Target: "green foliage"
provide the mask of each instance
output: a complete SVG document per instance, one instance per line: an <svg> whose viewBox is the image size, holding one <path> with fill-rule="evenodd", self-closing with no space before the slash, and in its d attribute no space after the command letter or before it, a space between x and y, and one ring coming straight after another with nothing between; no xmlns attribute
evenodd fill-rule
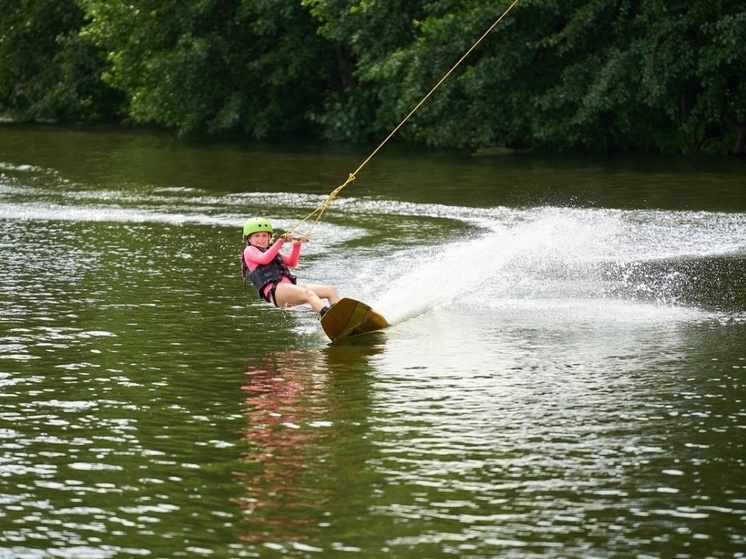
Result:
<svg viewBox="0 0 746 559"><path fill-rule="evenodd" d="M411 107L415 96L399 97L402 86L394 83L400 76L397 60L398 53L416 38L415 20L420 16L420 2L415 0L301 0L303 4L316 19L319 26L318 33L333 44L337 57L336 78L332 84L334 89L328 92L322 113L312 113L310 118L323 126L323 133L326 138L335 140L356 141L376 139L396 125L404 107Z"/></svg>
<svg viewBox="0 0 746 559"><path fill-rule="evenodd" d="M100 79L104 64L103 51L76 33L84 23L83 13L74 0L0 0L0 12L4 15L0 19L0 111L10 113L20 120L50 119L66 121L107 119L115 116L121 101L120 95L103 84Z"/></svg>
<svg viewBox="0 0 746 559"><path fill-rule="evenodd" d="M517 6L399 133L402 139L435 145L454 146L514 145L553 149L582 149L600 151L700 152L714 138L736 138L723 124L725 115L733 115L731 128L743 127L744 119L744 8L728 2L648 0L569 0L562 2L524 0ZM347 122L366 134L382 135L400 120L510 4L506 1L498 3L437 1L406 4L417 14L408 27L395 18L393 33L362 16L375 6L377 13L399 13L397 1L353 2L307 0L322 21L325 36L341 41L348 35L347 47L356 60L356 86L378 93L373 121L366 127L327 110L326 116L346 138L355 137L355 129L345 128ZM349 111L342 103L335 108Z"/></svg>
<svg viewBox="0 0 746 559"><path fill-rule="evenodd" d="M260 138L304 135L342 141L378 141L390 133L511 4L511 0L246 0L128 0L0 0L0 110L22 118L97 119L122 114L137 123L170 127L185 133L206 131L212 133L236 132ZM746 5L730 0L521 0L398 132L397 140L440 146L484 147L501 145L556 150L679 152L746 150Z"/></svg>
<svg viewBox="0 0 746 559"><path fill-rule="evenodd" d="M103 77L109 84L126 93L129 114L137 123L153 123L176 128L183 133L204 130L215 132L239 130L258 138L301 131L306 125L305 112L320 102L320 93L327 74L331 52L326 42L317 36L310 16L297 5L281 0L195 0L178 4L169 0L133 0L125 4L99 0L85 0L85 9L91 20L84 33L109 49L110 70Z"/></svg>

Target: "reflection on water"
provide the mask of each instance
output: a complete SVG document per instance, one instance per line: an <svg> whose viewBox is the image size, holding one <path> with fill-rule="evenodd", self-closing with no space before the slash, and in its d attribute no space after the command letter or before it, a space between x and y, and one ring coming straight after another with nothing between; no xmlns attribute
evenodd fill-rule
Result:
<svg viewBox="0 0 746 559"><path fill-rule="evenodd" d="M336 201L304 250L303 280L333 283L346 295L371 302L394 326L342 345L329 346L312 311L279 311L243 291L238 264L241 225L248 215L269 215L280 229L294 225L359 163L357 150L185 144L151 135L11 127L0 134L0 558L258 557L475 558L510 557L738 557L746 545L743 422L746 321L746 222L741 168L734 162L554 161L546 158L479 161L457 153L390 151Z"/></svg>
<svg viewBox="0 0 746 559"><path fill-rule="evenodd" d="M319 531L335 532L342 506L346 517L364 512L349 481L364 473L368 444L346 433L367 430L368 395L363 379L370 372L368 358L383 351L373 337L347 345L329 347L324 351L283 351L268 353L258 360L251 358L243 390L246 396L246 419L245 439L250 443L241 456L247 467L239 474L247 494L240 500L250 530L240 539L248 543L265 545L280 550L292 542L293 548L321 551L306 543Z"/></svg>
<svg viewBox="0 0 746 559"><path fill-rule="evenodd" d="M323 428L329 426L325 418L325 394L328 390L326 374L319 367L321 361L317 353L285 352L266 356L265 362L247 372L247 383L241 388L247 393L247 413L248 425L246 437L252 444L242 456L256 473L249 473L246 481L248 496L241 502L248 513L247 519L251 525L251 532L242 539L250 542L270 540L279 529L294 539L307 538L318 512L314 510L304 514L303 508L317 508L328 497L317 493L303 481L303 473L311 467L312 462L327 458L318 454L324 450L319 441Z"/></svg>

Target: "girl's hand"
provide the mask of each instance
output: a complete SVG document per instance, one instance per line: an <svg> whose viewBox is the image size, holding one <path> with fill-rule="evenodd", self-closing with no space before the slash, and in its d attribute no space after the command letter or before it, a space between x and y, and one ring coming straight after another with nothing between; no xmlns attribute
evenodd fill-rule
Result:
<svg viewBox="0 0 746 559"><path fill-rule="evenodd" d="M290 241L298 243L303 243L308 241L308 238L305 236L295 236L289 232L281 234L280 238L284 241Z"/></svg>

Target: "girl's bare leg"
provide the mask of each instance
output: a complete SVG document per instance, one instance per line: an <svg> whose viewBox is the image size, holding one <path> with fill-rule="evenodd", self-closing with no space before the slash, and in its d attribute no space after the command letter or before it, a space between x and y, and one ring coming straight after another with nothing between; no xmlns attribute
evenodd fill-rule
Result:
<svg viewBox="0 0 746 559"><path fill-rule="evenodd" d="M304 286L314 292L319 298L327 300L330 306L336 303L341 299L337 291L334 287L328 285L314 284L305 284Z"/></svg>
<svg viewBox="0 0 746 559"><path fill-rule="evenodd" d="M314 284L300 284L282 283L277 286L275 293L276 302L278 307L285 307L291 305L309 304L315 312L320 312L326 305L323 299L328 300L330 306L339 300L339 295L334 287Z"/></svg>

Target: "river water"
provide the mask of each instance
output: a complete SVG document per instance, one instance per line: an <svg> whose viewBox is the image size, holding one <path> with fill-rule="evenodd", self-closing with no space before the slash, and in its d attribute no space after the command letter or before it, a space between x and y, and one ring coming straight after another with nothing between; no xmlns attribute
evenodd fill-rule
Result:
<svg viewBox="0 0 746 559"><path fill-rule="evenodd" d="M371 153L364 147L270 146L232 142L193 143L160 134L107 129L3 125L0 133L0 558L414 558L746 557L746 167L741 161L644 158L475 158L466 153L384 148L332 204L303 250L301 280L335 284L342 294L369 302L394 324L389 330L330 346L310 309L274 310L242 286L238 261L243 220L261 214L285 230L312 211Z"/></svg>

